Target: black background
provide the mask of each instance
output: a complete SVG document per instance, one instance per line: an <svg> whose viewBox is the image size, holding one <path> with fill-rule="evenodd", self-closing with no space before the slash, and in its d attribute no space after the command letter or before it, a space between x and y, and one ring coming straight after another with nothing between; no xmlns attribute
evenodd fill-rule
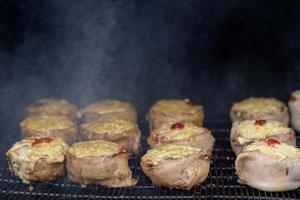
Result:
<svg viewBox="0 0 300 200"><path fill-rule="evenodd" d="M11 135L18 135L18 124L22 117L23 108L36 99L53 96L67 99L82 107L93 101L106 98L115 98L132 102L137 108L141 118L155 100L166 98L191 98L195 103L204 104L208 120L221 119L228 120L228 112L232 101L252 96L274 96L284 101L288 99L289 93L300 87L300 64L299 60L300 40L300 1L232 1L189 0L147 1L66 1L61 0L41 1L37 0L25 1L2 1L0 5L0 122L2 141Z"/></svg>

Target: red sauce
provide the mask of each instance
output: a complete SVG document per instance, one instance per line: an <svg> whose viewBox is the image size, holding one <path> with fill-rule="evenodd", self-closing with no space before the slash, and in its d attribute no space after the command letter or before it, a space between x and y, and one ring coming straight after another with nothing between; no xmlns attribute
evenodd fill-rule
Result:
<svg viewBox="0 0 300 200"><path fill-rule="evenodd" d="M125 153L126 151L126 149L122 146L119 151L119 153Z"/></svg>
<svg viewBox="0 0 300 200"><path fill-rule="evenodd" d="M280 144L280 142L274 139L267 139L266 142L268 145L268 146L273 147L278 144Z"/></svg>
<svg viewBox="0 0 300 200"><path fill-rule="evenodd" d="M184 128L184 124L180 122L176 123L175 123L171 125L171 129L180 129Z"/></svg>
<svg viewBox="0 0 300 200"><path fill-rule="evenodd" d="M262 119L257 119L259 120L255 120L255 125L263 126L267 121Z"/></svg>
<svg viewBox="0 0 300 200"><path fill-rule="evenodd" d="M291 101L293 102L297 100L297 98L295 96L291 95L290 100Z"/></svg>
<svg viewBox="0 0 300 200"><path fill-rule="evenodd" d="M32 146L43 143L50 143L54 140L50 138L34 138L34 143L33 141Z"/></svg>

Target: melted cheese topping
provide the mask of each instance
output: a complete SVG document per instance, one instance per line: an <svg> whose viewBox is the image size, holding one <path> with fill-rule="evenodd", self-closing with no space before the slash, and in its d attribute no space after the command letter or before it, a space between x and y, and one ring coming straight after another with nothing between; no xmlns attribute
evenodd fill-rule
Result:
<svg viewBox="0 0 300 200"><path fill-rule="evenodd" d="M242 111L249 112L258 114L262 114L267 113L271 111L278 110L280 110L282 106L285 106L282 102L274 98L263 98L251 97L251 98L243 100L240 102L234 104L232 109L234 110L244 112Z"/></svg>
<svg viewBox="0 0 300 200"><path fill-rule="evenodd" d="M161 161L167 159L178 159L190 156L191 155L202 151L201 149L187 146L183 145L179 145L167 144L167 145L153 149L147 151L147 153L141 158L144 160L145 160L149 161L155 165L156 165Z"/></svg>
<svg viewBox="0 0 300 200"><path fill-rule="evenodd" d="M100 121L95 121L82 124L81 127L83 129L90 134L100 134L105 133L118 134L126 132L126 131L134 129L136 126L133 122L126 120L115 118L115 119Z"/></svg>
<svg viewBox="0 0 300 200"><path fill-rule="evenodd" d="M46 138L44 137L34 136L36 137L30 137L22 140L16 143L7 151L6 155L9 159L12 166L14 173L22 179L24 183L29 183L29 175L34 169L35 165L38 160L45 160L48 164L60 162L60 163L64 162L64 157L69 147L62 139L58 138L51 138L52 142L43 142L36 144L34 143L37 139Z"/></svg>
<svg viewBox="0 0 300 200"><path fill-rule="evenodd" d="M299 102L300 98L300 90L298 90L294 91L291 95L291 97L295 97L294 98L289 100L289 104L290 106L292 105L297 106L298 110L299 108L300 100ZM290 108L292 109L295 107Z"/></svg>
<svg viewBox="0 0 300 200"><path fill-rule="evenodd" d="M75 143L69 148L69 153L73 155L78 157L93 156L111 156L120 153L120 151L124 151L123 147L120 145L116 143L111 142L102 140L93 140L91 141L87 141Z"/></svg>
<svg viewBox="0 0 300 200"><path fill-rule="evenodd" d="M194 105L189 104L186 100L159 100L161 101L156 102L154 106L150 109L153 110L151 111L163 113L167 115L186 114L191 114L199 112L203 111L202 110L202 106Z"/></svg>
<svg viewBox="0 0 300 200"><path fill-rule="evenodd" d="M40 131L42 132L54 130L60 130L72 127L76 126L75 125L71 120L66 117L62 116L46 115L42 115L38 116L34 116L28 117L20 123L20 126L29 130L34 131Z"/></svg>
<svg viewBox="0 0 300 200"><path fill-rule="evenodd" d="M181 123L184 124L184 127L180 129L180 128L171 129L171 125L173 124L165 124L161 125L158 129L154 130L155 135L156 134L158 134L161 136L165 139L170 140L178 140L191 137L196 136L208 130L202 127L198 127L191 123Z"/></svg>
<svg viewBox="0 0 300 200"><path fill-rule="evenodd" d="M83 113L96 113L103 114L117 112L122 112L127 109L130 105L131 104L115 100L103 100L105 101L101 101L93 103L87 107L83 109L82 110Z"/></svg>
<svg viewBox="0 0 300 200"><path fill-rule="evenodd" d="M268 137L277 135L286 134L292 132L293 130L280 122L276 121L266 121L266 123L262 125L255 125L255 120L244 120L246 121L238 122L234 122L233 127L234 131L237 136L237 140L240 144L244 144L246 142L250 140L257 139L264 139Z"/></svg>
<svg viewBox="0 0 300 200"><path fill-rule="evenodd" d="M261 142L258 142L250 144L245 147L244 146L243 152L248 151L258 151L267 155L279 157L280 159L293 158L300 158L300 153L299 149L295 148L294 146L283 143L277 144L273 146L269 146L265 141Z"/></svg>
<svg viewBox="0 0 300 200"><path fill-rule="evenodd" d="M67 115L72 113L76 113L76 107L72 104L69 102L65 100L51 99L42 99L38 101L27 107L27 109L29 112L42 114L52 114L50 115L60 114Z"/></svg>

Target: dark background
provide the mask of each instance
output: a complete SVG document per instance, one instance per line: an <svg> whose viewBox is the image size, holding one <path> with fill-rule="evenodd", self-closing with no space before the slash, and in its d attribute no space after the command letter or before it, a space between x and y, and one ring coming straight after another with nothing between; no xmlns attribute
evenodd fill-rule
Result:
<svg viewBox="0 0 300 200"><path fill-rule="evenodd" d="M288 99L289 93L300 87L300 64L299 60L300 44L300 1L269 1L265 0L249 1L174 0L160 1L72 1L56 0L42 1L38 0L26 1L12 1L0 1L0 116L1 138L2 142L10 135L18 135L18 124L22 117L23 108L36 99L50 97L66 98L81 107L93 101L106 98L115 98L132 102L137 108L141 118L155 100L166 98L191 98L195 103L204 104L208 120L228 120L228 112L232 101L252 96L274 96L284 101Z"/></svg>

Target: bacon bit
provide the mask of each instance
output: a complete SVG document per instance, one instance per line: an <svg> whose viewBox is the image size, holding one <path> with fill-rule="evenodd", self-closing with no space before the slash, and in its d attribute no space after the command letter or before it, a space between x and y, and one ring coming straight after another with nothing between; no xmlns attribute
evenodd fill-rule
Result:
<svg viewBox="0 0 300 200"><path fill-rule="evenodd" d="M268 145L268 146L273 147L278 144L280 144L280 142L274 139L267 139L266 142Z"/></svg>
<svg viewBox="0 0 300 200"><path fill-rule="evenodd" d="M151 135L153 136L151 136L153 140L157 141L158 139L159 134L155 133L153 134Z"/></svg>
<svg viewBox="0 0 300 200"><path fill-rule="evenodd" d="M180 129L184 128L184 124L180 122L176 123L175 123L171 125L171 129L173 130L174 129Z"/></svg>
<svg viewBox="0 0 300 200"><path fill-rule="evenodd" d="M126 149L122 146L119 151L119 153L125 153L126 151Z"/></svg>
<svg viewBox="0 0 300 200"><path fill-rule="evenodd" d="M184 99L185 103L189 105L193 105L192 101L189 99Z"/></svg>
<svg viewBox="0 0 300 200"><path fill-rule="evenodd" d="M297 100L297 98L295 96L291 95L290 100L291 101L293 102Z"/></svg>
<svg viewBox="0 0 300 200"><path fill-rule="evenodd" d="M32 146L34 146L41 143L50 143L54 140L50 138L34 138L34 143L33 141Z"/></svg>
<svg viewBox="0 0 300 200"><path fill-rule="evenodd" d="M30 185L28 189L31 193L32 192L34 188Z"/></svg>
<svg viewBox="0 0 300 200"><path fill-rule="evenodd" d="M267 121L262 119L257 119L259 120L255 120L255 125L263 126Z"/></svg>

